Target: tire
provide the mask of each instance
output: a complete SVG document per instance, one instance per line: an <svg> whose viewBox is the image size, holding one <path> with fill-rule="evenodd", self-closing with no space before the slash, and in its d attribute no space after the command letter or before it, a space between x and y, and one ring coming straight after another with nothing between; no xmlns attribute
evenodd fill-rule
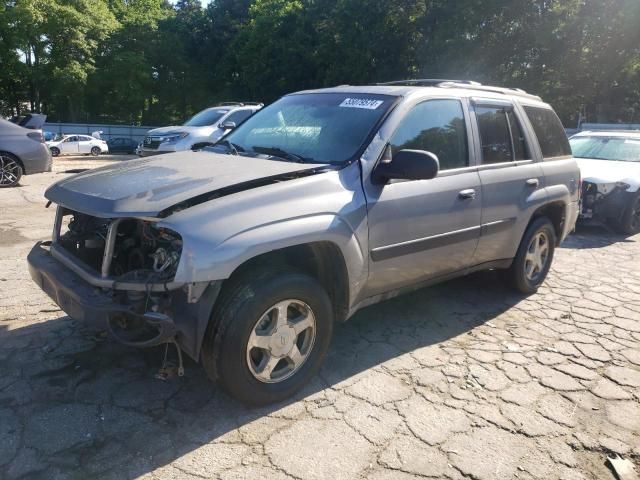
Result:
<svg viewBox="0 0 640 480"><path fill-rule="evenodd" d="M8 188L16 186L19 182L24 172L21 164L17 157L11 154L4 152L0 152L0 188Z"/></svg>
<svg viewBox="0 0 640 480"><path fill-rule="evenodd" d="M507 278L510 285L517 290L526 294L535 293L546 278L552 263L557 239L554 226L548 218L542 217L533 221L526 230L512 264L507 273ZM540 257L537 256L533 248L542 253ZM538 240L536 248L534 245L534 239ZM547 254L542 254L544 250Z"/></svg>
<svg viewBox="0 0 640 480"><path fill-rule="evenodd" d="M60 150L56 147L51 147L50 150L53 157L56 157L60 155Z"/></svg>
<svg viewBox="0 0 640 480"><path fill-rule="evenodd" d="M98 147L92 147L91 151L91 155L95 156L99 156L101 153L101 149Z"/></svg>
<svg viewBox="0 0 640 480"><path fill-rule="evenodd" d="M330 299L323 287L312 277L290 269L266 267L257 273L248 271L231 280L231 285L226 285L217 302L203 342L201 358L208 376L235 398L248 405L264 405L280 401L289 397L306 385L322 364L331 340L333 325L333 311ZM286 321L278 325L279 311L286 312ZM302 328L313 320L315 325L297 333L296 328ZM254 345L257 340L268 343L268 349ZM277 305L289 305L281 310L276 309ZM265 331L264 337L255 333ZM304 320L295 323L300 317Z"/></svg>
<svg viewBox="0 0 640 480"><path fill-rule="evenodd" d="M621 233L628 235L634 235L640 233L640 190L639 190L630 196L630 201L622 216L620 223L617 226L617 230Z"/></svg>

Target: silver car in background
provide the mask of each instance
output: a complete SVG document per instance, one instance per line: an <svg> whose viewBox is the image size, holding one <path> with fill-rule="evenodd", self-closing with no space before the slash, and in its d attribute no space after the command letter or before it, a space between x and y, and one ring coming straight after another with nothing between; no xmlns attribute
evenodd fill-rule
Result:
<svg viewBox="0 0 640 480"><path fill-rule="evenodd" d="M592 220L610 225L623 234L632 235L640 233L640 131L584 131L571 137L570 142L574 155L581 170L583 194L581 220Z"/></svg>
<svg viewBox="0 0 640 480"><path fill-rule="evenodd" d="M149 131L142 144L141 156L147 156L180 151L186 151L198 146L214 143L243 122L257 111L262 108L263 103L226 103L214 107L208 108L196 114L182 125L157 128Z"/></svg>
<svg viewBox="0 0 640 480"><path fill-rule="evenodd" d="M17 185L23 175L52 171L52 161L50 153L46 145L41 131L28 129L0 118L0 188L12 187Z"/></svg>

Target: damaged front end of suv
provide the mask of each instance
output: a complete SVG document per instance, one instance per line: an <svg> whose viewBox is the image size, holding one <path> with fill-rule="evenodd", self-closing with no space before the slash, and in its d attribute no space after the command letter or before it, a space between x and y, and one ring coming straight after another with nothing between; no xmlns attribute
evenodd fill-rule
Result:
<svg viewBox="0 0 640 480"><path fill-rule="evenodd" d="M598 182L593 179L585 179L582 184L582 207L581 218L584 220L590 220L603 223L620 223L626 207L629 202L629 193L630 185L623 182L615 182L611 183L603 182Z"/></svg>
<svg viewBox="0 0 640 480"><path fill-rule="evenodd" d="M163 226L159 219L115 218L100 218L58 206L51 241L38 243L32 250L28 258L32 277L71 317L107 330L114 338L125 345L137 347L150 347L177 340L181 348L193 358L197 358L198 350L196 338L198 325L205 325L220 287L219 282L202 282L188 283L174 281L182 253L183 241L179 233ZM59 264L68 269L60 270Z"/></svg>

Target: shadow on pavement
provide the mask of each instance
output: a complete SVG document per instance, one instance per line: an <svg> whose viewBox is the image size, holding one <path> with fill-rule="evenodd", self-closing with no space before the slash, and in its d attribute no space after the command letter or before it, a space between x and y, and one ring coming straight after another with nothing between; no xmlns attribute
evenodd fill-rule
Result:
<svg viewBox="0 0 640 480"><path fill-rule="evenodd" d="M576 249L592 249L601 248L620 243L635 243L630 237L622 234L618 234L605 227L596 225L578 225L575 232L567 237L563 243L561 248Z"/></svg>
<svg viewBox="0 0 640 480"><path fill-rule="evenodd" d="M52 478L59 474L64 478L135 478L171 462L203 445L233 434L236 430L268 415L295 416L300 400L347 381L371 368L409 352L459 336L494 318L524 299L506 288L493 272L485 272L390 300L363 310L348 322L335 328L333 342L321 372L305 390L286 402L253 410L238 404L209 381L200 365L187 360L185 377L162 381L155 378L165 347L146 350L130 349L102 339L65 316L12 331L0 325L0 444L0 478L13 478L26 471L30 478ZM316 401L327 401L321 394Z"/></svg>

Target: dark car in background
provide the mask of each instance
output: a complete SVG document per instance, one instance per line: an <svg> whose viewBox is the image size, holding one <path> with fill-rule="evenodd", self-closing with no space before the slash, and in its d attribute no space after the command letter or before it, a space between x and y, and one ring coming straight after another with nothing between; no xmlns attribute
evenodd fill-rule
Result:
<svg viewBox="0 0 640 480"><path fill-rule="evenodd" d="M107 141L110 153L114 153L135 154L138 146L138 142L130 138L122 137L114 138Z"/></svg>

